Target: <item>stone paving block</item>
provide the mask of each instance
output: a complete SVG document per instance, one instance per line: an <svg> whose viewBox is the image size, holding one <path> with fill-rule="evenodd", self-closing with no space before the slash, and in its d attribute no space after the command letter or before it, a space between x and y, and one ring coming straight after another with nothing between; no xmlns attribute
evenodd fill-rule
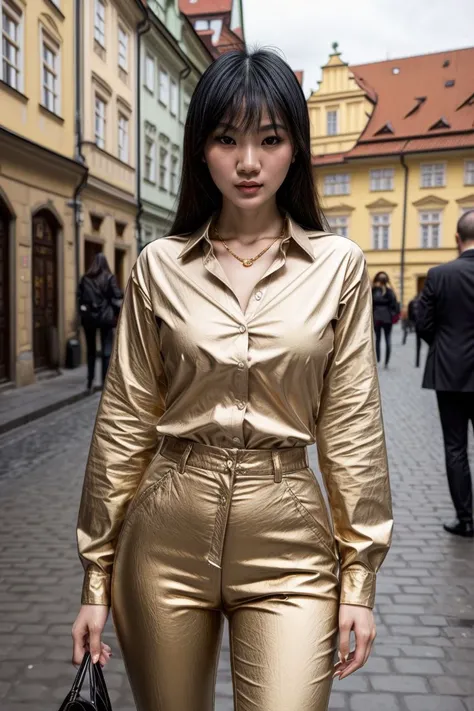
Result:
<svg viewBox="0 0 474 711"><path fill-rule="evenodd" d="M440 695L467 696L474 695L474 678L455 678L448 676L440 676L430 679L430 683L435 693Z"/></svg>
<svg viewBox="0 0 474 711"><path fill-rule="evenodd" d="M363 674L361 670L360 670L341 680L337 678L334 681L333 689L340 692L363 691L368 691L369 689L368 677Z"/></svg>
<svg viewBox="0 0 474 711"><path fill-rule="evenodd" d="M442 659L446 657L446 653L444 649L438 647L427 645L409 645L400 647L403 656L417 658L425 658Z"/></svg>
<svg viewBox="0 0 474 711"><path fill-rule="evenodd" d="M349 695L337 692L332 692L331 695L329 704L328 711L334 711L342 709L344 711L348 709ZM231 710L234 711L234 709Z"/></svg>
<svg viewBox="0 0 474 711"><path fill-rule="evenodd" d="M400 711L401 707L397 697L392 694L377 693L365 694L359 694L357 693L352 695L350 702L350 711Z"/></svg>
<svg viewBox="0 0 474 711"><path fill-rule="evenodd" d="M435 675L443 675L443 669L438 661L433 659L418 659L398 658L393 660L393 663L396 670L402 674L417 674L422 676Z"/></svg>
<svg viewBox="0 0 474 711"><path fill-rule="evenodd" d="M427 682L422 676L416 676L397 674L393 675L373 675L370 679L372 687L377 691L397 692L406 693L428 693L429 689Z"/></svg>
<svg viewBox="0 0 474 711"><path fill-rule="evenodd" d="M442 698L431 695L417 696L404 696L403 699L409 711L466 711L466 708L461 700L457 697L452 697L446 696Z"/></svg>

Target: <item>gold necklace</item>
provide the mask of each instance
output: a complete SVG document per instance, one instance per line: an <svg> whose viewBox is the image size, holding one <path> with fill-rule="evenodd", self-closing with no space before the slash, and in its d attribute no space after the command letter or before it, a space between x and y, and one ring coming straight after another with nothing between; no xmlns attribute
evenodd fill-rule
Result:
<svg viewBox="0 0 474 711"><path fill-rule="evenodd" d="M248 258L242 258L233 252L229 246L226 243L220 236L216 224L213 225L214 238L218 238L228 252L235 258L245 267L250 267L264 254L271 248L276 241L284 237L285 233L286 220L284 220L282 230L280 234L265 248L258 254L254 257Z"/></svg>

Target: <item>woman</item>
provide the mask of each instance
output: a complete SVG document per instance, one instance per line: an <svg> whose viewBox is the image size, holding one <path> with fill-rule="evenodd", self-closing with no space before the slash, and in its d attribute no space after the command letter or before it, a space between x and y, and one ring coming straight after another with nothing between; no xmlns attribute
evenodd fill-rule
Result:
<svg viewBox="0 0 474 711"><path fill-rule="evenodd" d="M102 385L104 384L111 353L116 316L123 294L117 283L116 278L111 272L107 259L103 253L97 253L89 269L80 281L77 293L79 312L86 339L88 372L87 385L88 392L92 392L95 373L96 353L96 337L97 329L100 329L102 361Z"/></svg>
<svg viewBox="0 0 474 711"><path fill-rule="evenodd" d="M74 663L79 663L88 644L94 658L105 664L111 649L99 641L110 605L138 711L211 710L224 614L229 620L235 705L241 711L323 711L327 706L334 672L342 679L366 663L375 635L373 612L376 573L390 544L392 524L389 483L372 334L371 293L362 251L350 240L327 234L313 186L308 113L304 95L290 67L276 53L263 51L226 53L207 69L193 94L185 129L183 172L177 216L169 236L151 243L141 252L128 285L90 451L78 524L79 551L86 570L81 610L74 626ZM316 441L331 504L334 533L316 480L308 465L306 446ZM357 649L349 654L350 631L354 631ZM342 660L333 666L336 648Z"/></svg>
<svg viewBox="0 0 474 711"><path fill-rule="evenodd" d="M376 341L376 352L377 362L380 362L381 352L381 335L383 330L385 338L385 368L387 368L390 360L391 352L391 336L394 318L399 312L398 304L395 295L394 291L390 288L388 275L384 272L378 272L374 278L372 291L373 307L373 313Z"/></svg>

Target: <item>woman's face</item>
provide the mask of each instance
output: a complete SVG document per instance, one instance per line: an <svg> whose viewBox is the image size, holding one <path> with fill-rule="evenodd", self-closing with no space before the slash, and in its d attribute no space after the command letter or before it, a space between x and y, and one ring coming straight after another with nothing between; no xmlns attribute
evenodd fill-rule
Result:
<svg viewBox="0 0 474 711"><path fill-rule="evenodd" d="M240 209L256 209L273 198L285 179L293 159L293 146L285 126L277 118L277 123L274 127L267 112L263 112L259 130L244 133L234 127L226 129L225 124L219 124L206 141L204 155L213 181L225 199Z"/></svg>

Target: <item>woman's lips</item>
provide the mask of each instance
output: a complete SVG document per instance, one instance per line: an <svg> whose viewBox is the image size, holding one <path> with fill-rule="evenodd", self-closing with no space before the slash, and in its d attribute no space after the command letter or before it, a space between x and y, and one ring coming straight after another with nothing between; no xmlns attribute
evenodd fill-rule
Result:
<svg viewBox="0 0 474 711"><path fill-rule="evenodd" d="M259 185L238 185L236 186L238 190L245 194L251 195L255 194L261 189L262 185L258 184Z"/></svg>

